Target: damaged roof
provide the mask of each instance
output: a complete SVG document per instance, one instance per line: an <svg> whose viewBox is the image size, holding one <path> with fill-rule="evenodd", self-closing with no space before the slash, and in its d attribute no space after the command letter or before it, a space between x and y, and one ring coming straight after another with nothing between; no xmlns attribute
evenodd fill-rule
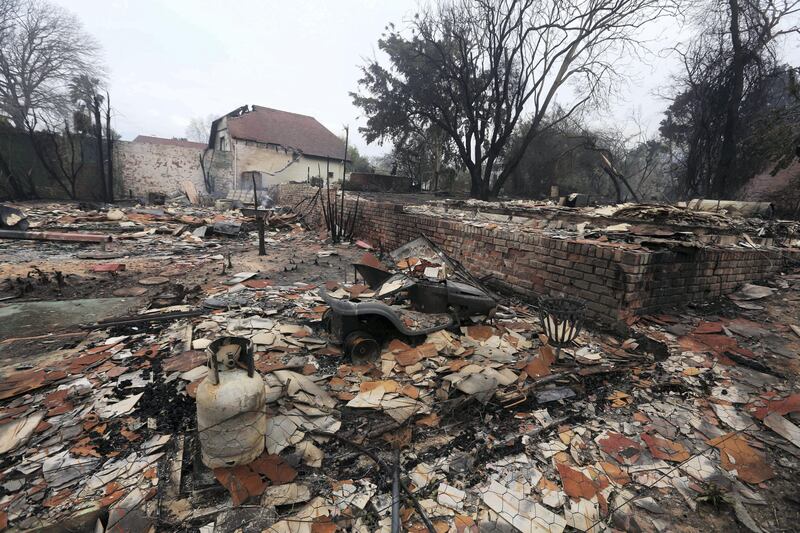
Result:
<svg viewBox="0 0 800 533"><path fill-rule="evenodd" d="M293 148L307 155L337 159L341 159L345 149L344 143L332 132L311 116L294 113L253 105L251 111L245 106L227 115L227 127L232 138L247 140L268 144L275 144Z"/></svg>

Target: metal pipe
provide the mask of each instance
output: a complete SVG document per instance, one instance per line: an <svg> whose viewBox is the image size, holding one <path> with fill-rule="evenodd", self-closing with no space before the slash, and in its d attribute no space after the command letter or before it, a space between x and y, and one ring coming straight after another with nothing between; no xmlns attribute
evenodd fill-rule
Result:
<svg viewBox="0 0 800 533"><path fill-rule="evenodd" d="M391 533L400 533L401 529L400 504L400 451L399 447L395 451L395 460L393 473L392 490L392 500L391 523Z"/></svg>
<svg viewBox="0 0 800 533"><path fill-rule="evenodd" d="M43 241L87 242L97 243L112 242L112 236L110 235L83 233L44 232L11 230L0 230L0 239L38 240Z"/></svg>

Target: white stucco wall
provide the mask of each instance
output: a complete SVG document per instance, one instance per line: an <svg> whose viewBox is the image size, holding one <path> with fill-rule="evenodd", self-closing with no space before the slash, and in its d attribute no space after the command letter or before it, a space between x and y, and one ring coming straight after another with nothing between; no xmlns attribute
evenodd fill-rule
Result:
<svg viewBox="0 0 800 533"><path fill-rule="evenodd" d="M231 147L234 154L234 176L241 176L243 172L258 171L264 173L264 185L272 185L294 181L306 181L308 176L326 176L326 159L303 155L294 163L292 152L279 147L270 146L258 143L244 141L236 139ZM331 161L328 168L333 174L333 179L341 179L342 173L342 166L341 161Z"/></svg>

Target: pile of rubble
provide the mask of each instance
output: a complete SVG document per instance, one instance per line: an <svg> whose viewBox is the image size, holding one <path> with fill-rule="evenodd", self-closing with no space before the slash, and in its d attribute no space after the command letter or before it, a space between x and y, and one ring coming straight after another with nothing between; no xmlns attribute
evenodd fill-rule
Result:
<svg viewBox="0 0 800 533"><path fill-rule="evenodd" d="M800 469L800 396L797 385L800 329L793 320L800 297L800 274L787 274L768 287L753 286L711 308L640 318L626 338L584 329L567 347L556 347L544 332L537 308L517 301L502 300L424 237L386 255L374 256L365 244L320 248L315 264L350 251L360 278L282 284L256 271L222 274L202 285L202 297L156 308L146 303L134 316L93 326L29 361L15 359L0 370L0 529L86 528L110 532L160 530L307 532L360 531L522 531L670 531L739 525L753 532L791 529L798 507L795 483ZM267 422L264 453L248 464L210 469L201 462L195 402L199 386L209 375L208 350L221 337L243 338L253 347L253 369L264 379ZM188 228L213 225L215 215L192 208L162 215L126 211L126 221L147 225L155 241L171 225L190 226L171 240L196 244ZM74 221L97 232L109 224L107 212L104 220ZM52 216L63 227L75 213L39 214L32 221ZM299 228L275 233L275 243Z"/></svg>
<svg viewBox="0 0 800 533"><path fill-rule="evenodd" d="M567 207L548 202L521 200L499 202L485 202L477 200L442 200L404 207L406 212L456 220L473 227L530 232L543 231L549 235L606 241L635 243L645 245L662 245L674 242L684 244L713 242L719 244L719 235L730 235L736 238L725 239L725 245L753 248L772 244L784 247L800 247L800 223L796 221L744 217L738 210L698 210L706 204L676 206L663 204L624 204L594 207Z"/></svg>

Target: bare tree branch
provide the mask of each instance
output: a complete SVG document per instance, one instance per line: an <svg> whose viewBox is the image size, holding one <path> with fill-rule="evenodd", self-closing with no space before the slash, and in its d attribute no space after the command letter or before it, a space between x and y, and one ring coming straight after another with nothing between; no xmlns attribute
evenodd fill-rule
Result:
<svg viewBox="0 0 800 533"><path fill-rule="evenodd" d="M85 32L77 18L62 8L45 0L4 0L0 7L0 72L0 112L6 116L16 128L21 130L35 121L31 115L35 112L55 121L65 118L70 108L68 85L72 79L82 74L98 78L102 73L97 56L99 48L95 41Z"/></svg>

